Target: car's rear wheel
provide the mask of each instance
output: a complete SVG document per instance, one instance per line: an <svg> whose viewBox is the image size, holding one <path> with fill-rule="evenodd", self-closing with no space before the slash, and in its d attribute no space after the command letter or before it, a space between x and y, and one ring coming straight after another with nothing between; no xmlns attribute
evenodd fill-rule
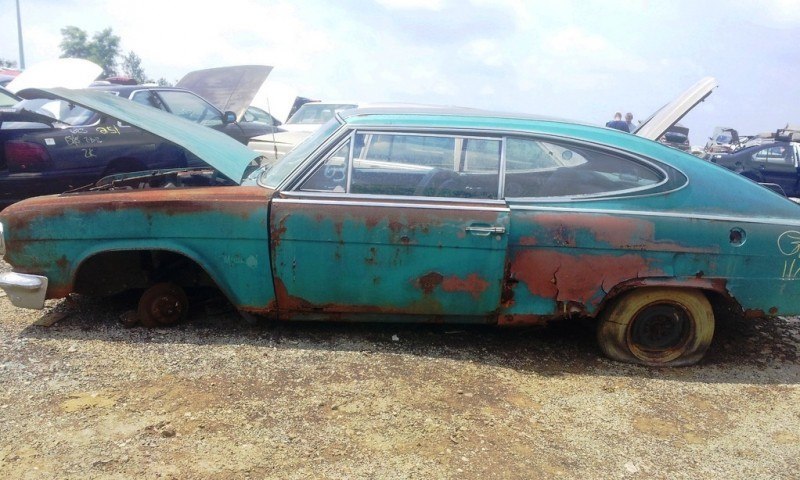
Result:
<svg viewBox="0 0 800 480"><path fill-rule="evenodd" d="M140 323L146 327L151 327L167 326L175 324L183 320L187 316L189 303L187 295L181 287L173 283L164 282L156 284L147 289L140 298L137 311Z"/></svg>
<svg viewBox="0 0 800 480"><path fill-rule="evenodd" d="M601 350L608 356L615 360L652 366L679 366L693 364L700 360L710 345L714 331L714 315L710 303L701 291L672 288L640 288L632 291L613 301L601 312L597 335Z"/></svg>

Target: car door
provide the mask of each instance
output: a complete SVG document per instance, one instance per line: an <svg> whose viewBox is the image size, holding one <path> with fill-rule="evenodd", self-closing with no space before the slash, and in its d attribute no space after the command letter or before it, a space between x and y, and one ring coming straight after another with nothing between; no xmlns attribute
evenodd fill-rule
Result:
<svg viewBox="0 0 800 480"><path fill-rule="evenodd" d="M410 134L402 132L358 132L353 132L329 150L291 190L282 192L272 201L270 225L273 269L279 313L282 318L327 319L346 318L445 321L456 316L461 321L492 322L499 306L505 266L509 212L504 202L498 199L501 140L445 134ZM479 167L468 171L463 167L469 157Z"/></svg>

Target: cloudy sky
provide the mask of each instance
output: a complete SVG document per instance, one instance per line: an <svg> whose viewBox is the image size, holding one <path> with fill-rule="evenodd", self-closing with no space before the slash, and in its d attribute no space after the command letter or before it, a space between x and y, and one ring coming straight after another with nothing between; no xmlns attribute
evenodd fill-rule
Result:
<svg viewBox="0 0 800 480"><path fill-rule="evenodd" d="M733 126L743 133L758 133L800 121L800 0L652 1L396 0L283 1L247 0L204 2L174 0L123 2L91 0L20 0L27 65L59 56L60 29L71 24L92 33L110 26L121 39L123 52L134 51L141 57L148 77L175 80L194 69L240 64L267 64L275 67L269 81L292 86L302 95L330 100L393 101L455 105L532 113L603 123L616 111L631 112L640 120L704 76L715 76L721 87L685 120L693 143L700 145L716 125ZM14 0L0 0L0 58L18 60Z"/></svg>

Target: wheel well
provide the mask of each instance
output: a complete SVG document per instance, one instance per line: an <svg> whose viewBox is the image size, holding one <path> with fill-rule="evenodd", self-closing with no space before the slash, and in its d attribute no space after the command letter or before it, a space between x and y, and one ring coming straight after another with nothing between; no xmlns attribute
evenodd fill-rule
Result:
<svg viewBox="0 0 800 480"><path fill-rule="evenodd" d="M624 285L614 289L610 292L599 306L596 316L601 312L627 293L635 289L646 288L644 289L664 287L696 290L704 294L710 303L717 319L732 316L741 316L744 312L740 304L726 291L721 291L707 285L682 285L676 282L656 282L648 281L643 284L637 285Z"/></svg>
<svg viewBox="0 0 800 480"><path fill-rule="evenodd" d="M182 254L161 250L116 251L99 253L83 261L76 272L73 290L77 293L102 296L114 295L128 290L145 288L157 282L172 282L185 288L200 287L217 287L214 281L198 263Z"/></svg>

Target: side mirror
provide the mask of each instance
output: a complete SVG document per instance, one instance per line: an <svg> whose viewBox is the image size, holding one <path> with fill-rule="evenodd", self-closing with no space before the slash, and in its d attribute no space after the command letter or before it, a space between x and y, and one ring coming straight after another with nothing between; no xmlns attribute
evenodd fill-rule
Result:
<svg viewBox="0 0 800 480"><path fill-rule="evenodd" d="M223 114L222 119L224 124L226 124L235 123L237 119L235 113L231 111L225 111Z"/></svg>

